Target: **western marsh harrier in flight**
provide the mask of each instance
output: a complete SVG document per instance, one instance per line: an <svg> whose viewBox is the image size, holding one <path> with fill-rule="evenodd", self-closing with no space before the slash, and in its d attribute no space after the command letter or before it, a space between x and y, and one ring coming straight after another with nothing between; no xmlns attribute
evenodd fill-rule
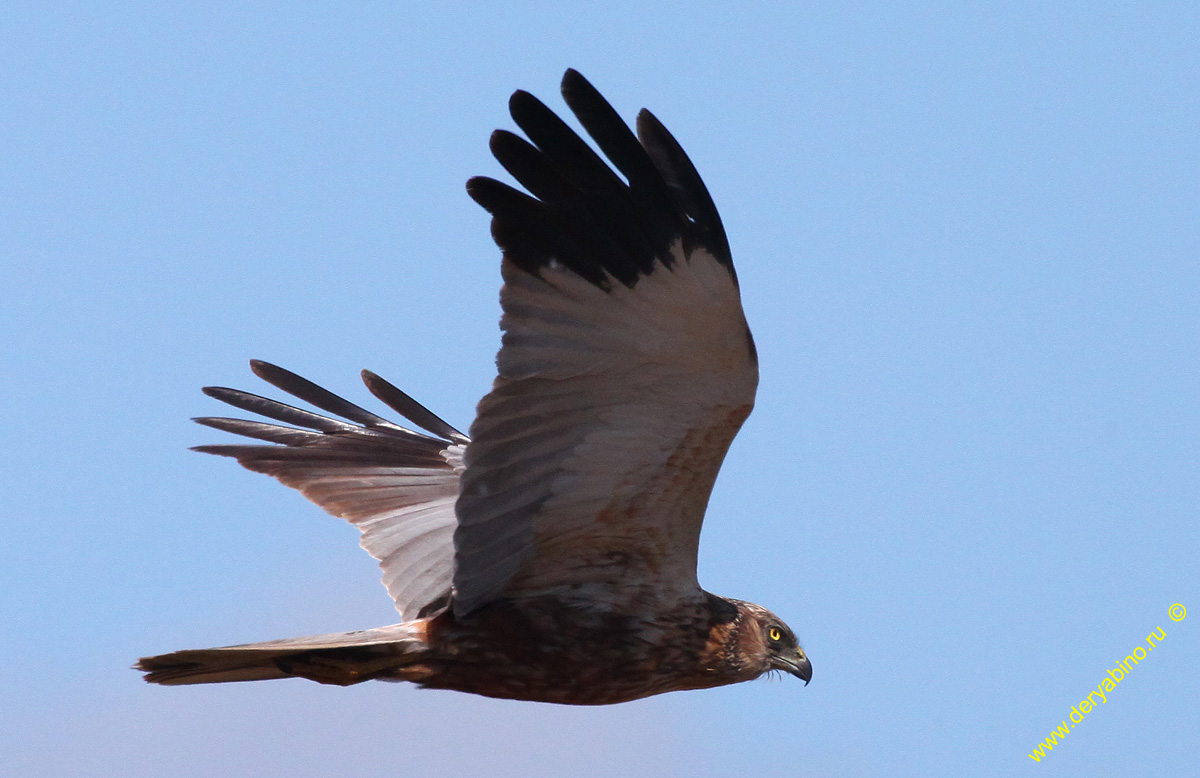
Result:
<svg viewBox="0 0 1200 778"><path fill-rule="evenodd" d="M403 623L374 629L167 654L139 660L148 681L170 685L299 677L341 686L379 678L496 697L571 704L611 704L671 691L744 682L776 669L809 681L812 667L789 627L761 606L709 594L697 584L696 565L701 523L716 475L731 441L752 409L757 383L756 351L743 314L726 234L709 193L682 148L652 114L641 111L635 136L606 101L578 72L568 70L561 85L564 100L620 176L542 102L520 90L510 99L511 116L529 139L499 130L490 138L493 154L529 194L489 178L471 178L467 192L493 216L492 233L502 251L502 342L494 388L479 404L470 439L375 374L362 372L370 392L425 434L386 420L274 365L253 361L255 375L338 419L228 388L206 388L208 395L278 423L205 417L199 423L262 442L198 447L274 477L362 531L361 546L377 560Z"/></svg>

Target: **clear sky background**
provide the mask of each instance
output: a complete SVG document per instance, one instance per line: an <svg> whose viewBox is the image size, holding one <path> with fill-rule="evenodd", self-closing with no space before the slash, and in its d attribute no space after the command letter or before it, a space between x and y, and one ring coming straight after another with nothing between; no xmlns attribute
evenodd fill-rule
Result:
<svg viewBox="0 0 1200 778"><path fill-rule="evenodd" d="M789 5L692 3L243 3L9 2L0 16L0 435L0 774L7 776L756 776L1200 776L1200 477L1200 10L1195 3L858 3L833 1ZM733 447L710 506L699 575L709 590L766 604L795 627L816 668L811 686L786 678L590 710L506 702L380 683L339 690L301 681L185 688L148 687L128 665L142 654L390 624L396 615L353 531L270 479L185 449L228 439L187 420L224 411L198 391L206 383L262 390L246 359L271 359L375 409L356 372L375 369L463 429L491 380L498 335L498 252L462 184L471 174L502 174L486 149L513 89L526 88L560 109L557 84L565 67L580 68L628 119L649 106L679 138L704 175L725 218L763 368L757 408ZM1040 764L1027 755L1155 627L1167 636ZM1192 608L1184 622L1167 618L1173 602Z"/></svg>

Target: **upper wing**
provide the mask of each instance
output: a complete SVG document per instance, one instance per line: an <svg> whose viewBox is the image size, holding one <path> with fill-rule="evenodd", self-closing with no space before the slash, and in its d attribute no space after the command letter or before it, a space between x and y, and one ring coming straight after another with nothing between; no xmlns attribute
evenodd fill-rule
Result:
<svg viewBox="0 0 1200 778"><path fill-rule="evenodd" d="M493 215L492 232L504 253L501 327L504 333L494 388L479 404L457 507L453 608L460 616L498 596L549 590L579 591L582 586L622 587L665 598L697 596L696 558L701 522L715 477L729 445L753 405L758 368L723 227L706 188L680 146L649 112L639 113L637 138L598 92L574 70L563 79L564 100L624 179L535 97L518 91L510 102L511 115L533 143L499 130L491 137L493 154L533 197L488 178L475 178L467 184L471 196Z"/></svg>
<svg viewBox="0 0 1200 778"><path fill-rule="evenodd" d="M241 391L217 387L205 388L207 394L245 411L257 413L292 426L225 418L198 418L198 423L278 445L212 445L195 447L197 451L234 457L248 469L272 475L336 516L347 519L362 532L361 546L381 563L384 584L404 620L412 619L429 606L444 603L450 591L453 560L454 507L467 437L373 373L363 370L363 379L373 394L411 422L437 436L433 437L401 427L355 405L282 368L255 359L251 368L260 378L317 407L356 423L333 419Z"/></svg>

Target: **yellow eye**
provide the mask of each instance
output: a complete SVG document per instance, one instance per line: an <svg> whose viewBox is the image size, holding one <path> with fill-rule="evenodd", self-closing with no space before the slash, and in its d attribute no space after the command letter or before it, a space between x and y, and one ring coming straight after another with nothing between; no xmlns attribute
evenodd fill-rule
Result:
<svg viewBox="0 0 1200 778"><path fill-rule="evenodd" d="M770 640L774 641L778 641L782 639L782 634L780 630L775 627L770 627L768 634Z"/></svg>

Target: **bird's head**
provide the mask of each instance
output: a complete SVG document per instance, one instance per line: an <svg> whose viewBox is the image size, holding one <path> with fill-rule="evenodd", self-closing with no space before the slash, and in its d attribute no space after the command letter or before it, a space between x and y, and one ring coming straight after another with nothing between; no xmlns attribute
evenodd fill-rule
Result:
<svg viewBox="0 0 1200 778"><path fill-rule="evenodd" d="M781 670L802 679L807 685L812 675L811 664L792 631L781 619L761 606L741 601L732 601L737 607L738 613L731 648L746 670L754 672L754 676L773 670Z"/></svg>

